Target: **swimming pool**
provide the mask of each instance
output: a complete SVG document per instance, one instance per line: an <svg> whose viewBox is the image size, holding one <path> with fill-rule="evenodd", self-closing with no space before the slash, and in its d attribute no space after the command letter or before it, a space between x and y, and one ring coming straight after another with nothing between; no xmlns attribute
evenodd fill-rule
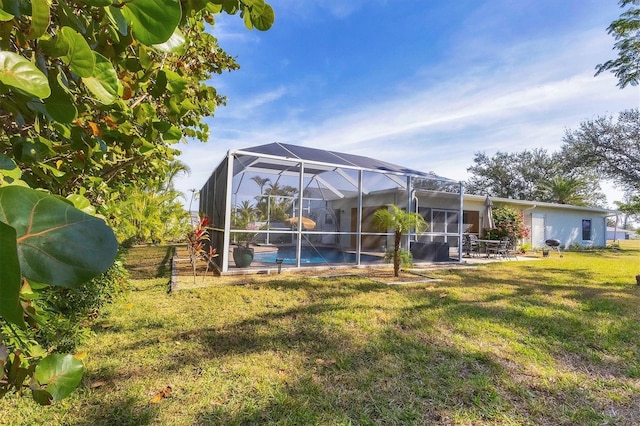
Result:
<svg viewBox="0 0 640 426"><path fill-rule="evenodd" d="M305 247L301 247L301 264L349 263L356 263L356 258L355 253L350 252L346 252L339 248L335 247ZM265 263L275 263L277 259L283 259L283 264L296 264L296 247L280 247L277 251L257 252L254 255L254 261ZM361 262L373 262L382 260L382 257L375 256L371 255L361 254Z"/></svg>

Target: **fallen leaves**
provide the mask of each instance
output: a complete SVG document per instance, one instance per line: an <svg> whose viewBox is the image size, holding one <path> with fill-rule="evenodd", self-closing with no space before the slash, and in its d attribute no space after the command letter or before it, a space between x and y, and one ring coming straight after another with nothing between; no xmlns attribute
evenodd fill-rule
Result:
<svg viewBox="0 0 640 426"><path fill-rule="evenodd" d="M335 364L336 362L336 360L331 359L327 360L320 358L319 358L315 360L315 364L319 366L331 366Z"/></svg>
<svg viewBox="0 0 640 426"><path fill-rule="evenodd" d="M155 404L161 402L164 398L168 398L171 394L172 390L171 386L166 386L164 389L158 392L149 400L149 404Z"/></svg>

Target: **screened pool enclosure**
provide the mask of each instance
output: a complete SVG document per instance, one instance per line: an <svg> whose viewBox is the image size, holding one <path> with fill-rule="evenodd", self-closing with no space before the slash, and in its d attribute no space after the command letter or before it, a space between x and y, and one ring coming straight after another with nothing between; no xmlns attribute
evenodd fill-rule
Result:
<svg viewBox="0 0 640 426"><path fill-rule="evenodd" d="M211 243L220 255L215 260L223 273L239 268L266 269L335 265L357 265L383 263L386 251L393 249L393 230L382 231L374 228L372 218L375 211L393 204L403 209L423 214L430 225L429 231L420 235L409 233L403 242L403 248L413 250L414 262L429 261L460 260L462 229L462 187L460 183L434 174L414 170L366 157L279 143L274 143L229 152L200 191L200 212L209 217Z"/></svg>

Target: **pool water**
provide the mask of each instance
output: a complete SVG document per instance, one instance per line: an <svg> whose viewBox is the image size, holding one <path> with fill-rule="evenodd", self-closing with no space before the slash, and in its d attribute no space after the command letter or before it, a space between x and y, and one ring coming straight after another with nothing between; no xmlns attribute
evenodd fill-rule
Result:
<svg viewBox="0 0 640 426"><path fill-rule="evenodd" d="M302 247L300 264L348 263L356 263L356 253L345 252L339 248L329 247ZM283 264L296 264L296 247L282 247L275 251L263 252L254 254L254 261L265 263L275 263L277 259L283 259ZM361 254L361 262L367 262L380 261L381 257L369 255Z"/></svg>

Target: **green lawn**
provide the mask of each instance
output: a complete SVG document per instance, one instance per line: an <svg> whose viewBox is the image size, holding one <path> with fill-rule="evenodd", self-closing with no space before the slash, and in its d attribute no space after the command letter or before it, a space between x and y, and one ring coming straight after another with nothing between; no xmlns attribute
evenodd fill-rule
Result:
<svg viewBox="0 0 640 426"><path fill-rule="evenodd" d="M311 278L288 275L248 277L242 285L224 285L167 294L167 277L132 281L133 289L127 299L112 305L95 326L95 336L85 348L87 373L80 390L67 400L52 407L38 408L30 399L10 396L0 401L0 420L5 424L132 425L257 424L474 424L624 425L640 423L640 287L635 285L635 275L640 273L640 244L624 243L620 251L573 252L536 261L513 261L460 269L450 268L429 273L440 281L416 284L386 285L356 277ZM172 392L155 404L149 401L169 385ZM134 264L135 250L131 250L129 264Z"/></svg>

